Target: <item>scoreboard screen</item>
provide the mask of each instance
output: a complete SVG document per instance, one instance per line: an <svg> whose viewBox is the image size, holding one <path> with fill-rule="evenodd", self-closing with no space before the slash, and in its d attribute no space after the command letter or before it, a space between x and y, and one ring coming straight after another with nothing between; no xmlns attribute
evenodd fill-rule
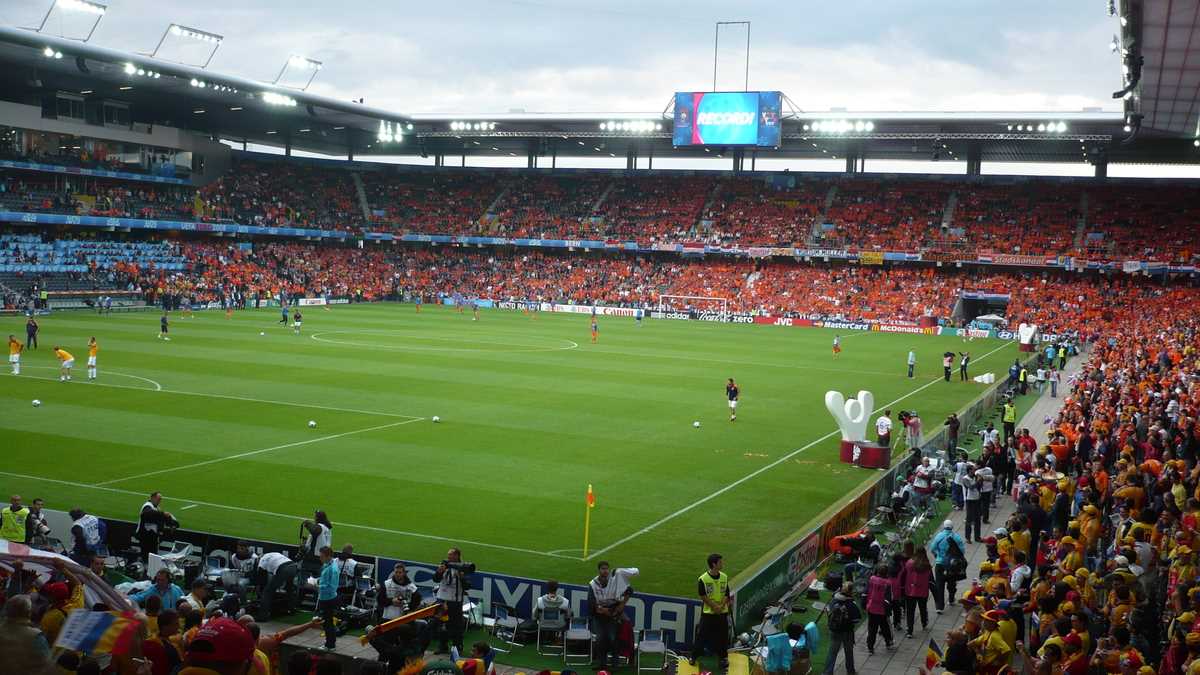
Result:
<svg viewBox="0 0 1200 675"><path fill-rule="evenodd" d="M777 91L763 92L677 92L675 96L673 145L677 147L714 145L737 146L778 147L781 141L782 95Z"/></svg>

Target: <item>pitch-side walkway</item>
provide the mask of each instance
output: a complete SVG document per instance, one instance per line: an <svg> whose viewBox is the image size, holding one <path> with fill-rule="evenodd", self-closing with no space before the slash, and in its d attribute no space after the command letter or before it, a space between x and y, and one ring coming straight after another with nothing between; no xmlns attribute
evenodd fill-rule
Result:
<svg viewBox="0 0 1200 675"><path fill-rule="evenodd" d="M924 664L929 643L932 638L944 647L947 632L963 625L965 615L961 604L948 604L943 614L937 615L931 597L929 605L931 623L928 630L920 630L918 615L912 639L904 637L903 630L894 636L896 649L887 650L881 637L877 637L875 654L869 654L866 645L866 620L861 623L855 637L855 672L861 675L916 673ZM1068 388L1067 379L1078 372L1089 355L1085 354L1071 359L1062 375L1057 398L1051 398L1048 386L1040 397L1021 419L1016 428L1028 428L1041 444L1045 440L1048 427L1044 420L1056 417ZM990 514L990 525L984 525L985 537L994 529L1003 525L1015 510L1011 497L1001 496ZM980 565L986 558L986 547L978 542L967 546L968 576L975 577ZM965 511L952 511L948 517L954 524L954 531L962 536L965 526ZM846 673L844 654L840 654L834 673ZM959 582L957 590L960 595L967 589L967 582Z"/></svg>

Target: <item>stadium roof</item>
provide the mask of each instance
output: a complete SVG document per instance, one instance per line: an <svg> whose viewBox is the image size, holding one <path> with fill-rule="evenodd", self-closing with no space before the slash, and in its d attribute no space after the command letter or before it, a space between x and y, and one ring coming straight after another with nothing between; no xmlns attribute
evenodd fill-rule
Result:
<svg viewBox="0 0 1200 675"><path fill-rule="evenodd" d="M1197 98L1200 91L1200 37L1197 33L1200 28L1200 0L1147 0L1141 5L1140 28L1140 53L1144 59L1140 87L1140 111L1144 118L1142 127L1187 137L1200 136L1200 109ZM1134 22L1133 30L1137 31L1138 25Z"/></svg>
<svg viewBox="0 0 1200 675"><path fill-rule="evenodd" d="M226 139L334 155L345 154L353 141L355 156L416 154L447 156L447 164L460 155L569 156L663 158L724 156L722 148L672 148L668 111L640 113L601 113L408 114L375 108L199 68L12 27L0 26L0 99L37 105L60 91L92 99L128 102L134 122L165 124ZM782 146L778 149L747 149L745 157L802 159L841 158L851 155L873 159L928 160L965 160L972 153L984 162L1083 162L1106 156L1109 162L1196 163L1200 153L1191 143L1192 131L1172 122L1167 129L1150 122L1134 143L1122 144L1124 117L1119 111L1033 112L939 112L785 111ZM818 132L812 123L823 120L872 121L873 131ZM663 125L657 132L613 130L606 123L638 120ZM376 138L381 122L393 125L405 135L400 143L381 143ZM283 106L265 101L264 93L286 102ZM137 75L138 69L159 73L158 78ZM63 54L63 58L45 57L46 48ZM1195 32L1195 11L1187 32ZM1200 0L1185 0L1194 11ZM664 105L672 92L663 92ZM1147 27L1155 25L1149 12ZM89 133L81 124L80 136Z"/></svg>

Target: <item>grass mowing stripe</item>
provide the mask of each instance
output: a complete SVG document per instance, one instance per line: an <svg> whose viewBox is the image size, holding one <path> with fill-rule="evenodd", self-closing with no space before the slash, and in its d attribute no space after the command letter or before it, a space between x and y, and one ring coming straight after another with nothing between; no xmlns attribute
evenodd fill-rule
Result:
<svg viewBox="0 0 1200 675"><path fill-rule="evenodd" d="M458 544L466 544L474 546L577 561L582 559L576 556L569 556L556 553L457 538L453 538L414 532L347 523L339 520L336 526L402 536L406 536ZM0 471L0 475L29 480L64 485L72 487L105 491L114 493L144 497L147 493L143 491L136 491L92 484L88 484L4 471ZM308 517L291 515L268 511L227 505L181 497L172 497L176 500L196 505L298 521Z"/></svg>
<svg viewBox="0 0 1200 675"><path fill-rule="evenodd" d="M615 548L655 529L661 525L729 491L763 473L791 459L797 455L837 434L839 430L835 430L752 472L714 492L609 545L591 553L586 559L590 560L602 555ZM909 398L943 380L943 378L937 378L906 394L875 409L871 414L876 413ZM1002 345L985 354L975 361L981 361L1008 345Z"/></svg>
<svg viewBox="0 0 1200 675"><path fill-rule="evenodd" d="M96 484L102 486L199 467L236 459L253 456L273 451L325 441L352 435L390 428L424 420L423 418L412 419L319 437L237 454L189 464L101 482Z"/></svg>
<svg viewBox="0 0 1200 675"><path fill-rule="evenodd" d="M259 403L290 406L333 411L403 418L414 421L424 418L416 416L376 411L327 406L321 405L237 396L233 395L219 394L168 389L164 388L152 390L148 388L97 382L83 382L88 386L104 387L145 391L154 391L169 394L225 399ZM53 381L59 381L56 377L16 376L31 379Z"/></svg>

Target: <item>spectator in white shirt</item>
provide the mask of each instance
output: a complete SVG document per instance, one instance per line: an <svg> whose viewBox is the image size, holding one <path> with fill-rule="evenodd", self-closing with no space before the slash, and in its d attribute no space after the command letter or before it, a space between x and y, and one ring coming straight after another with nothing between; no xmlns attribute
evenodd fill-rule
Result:
<svg viewBox="0 0 1200 675"><path fill-rule="evenodd" d="M546 583L546 593L539 597L535 604L534 615L534 619L537 620L541 617L543 610L548 608L561 610L562 614L562 618L564 622L569 618L570 611L569 602L566 597L558 592L559 588L559 584L557 580L550 579Z"/></svg>
<svg viewBox="0 0 1200 675"><path fill-rule="evenodd" d="M191 585L191 593L183 598L194 610L199 612L203 615L205 611L209 595L209 591L207 583L203 578L196 578Z"/></svg>
<svg viewBox="0 0 1200 675"><path fill-rule="evenodd" d="M1010 589L1013 596L1025 587L1031 577L1032 572L1030 568L1026 563L1026 554L1022 551L1017 550L1013 552L1015 565L1010 576Z"/></svg>
<svg viewBox="0 0 1200 675"><path fill-rule="evenodd" d="M877 434L877 440L878 444L890 448L891 444L891 436L892 422L890 418L891 411L888 408L876 421L875 425Z"/></svg>

